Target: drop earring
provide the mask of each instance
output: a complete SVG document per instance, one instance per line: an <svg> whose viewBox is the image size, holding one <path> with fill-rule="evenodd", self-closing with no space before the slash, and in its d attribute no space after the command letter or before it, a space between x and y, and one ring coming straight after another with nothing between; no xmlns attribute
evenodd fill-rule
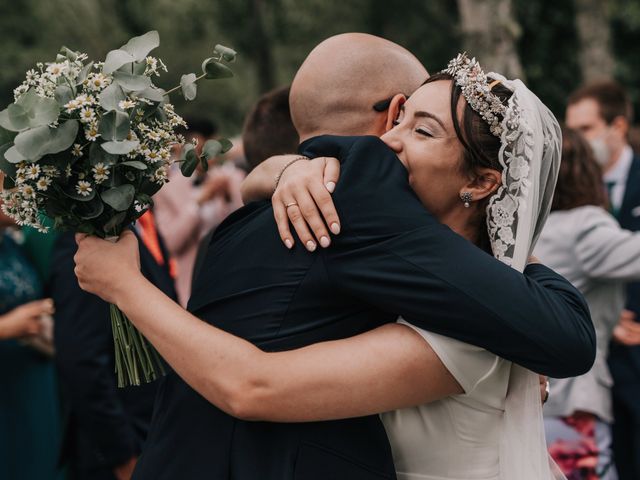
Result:
<svg viewBox="0 0 640 480"><path fill-rule="evenodd" d="M461 193L460 197L463 203L465 208L469 208L470 206L470 202L472 201L473 197L471 193L469 192L465 192Z"/></svg>

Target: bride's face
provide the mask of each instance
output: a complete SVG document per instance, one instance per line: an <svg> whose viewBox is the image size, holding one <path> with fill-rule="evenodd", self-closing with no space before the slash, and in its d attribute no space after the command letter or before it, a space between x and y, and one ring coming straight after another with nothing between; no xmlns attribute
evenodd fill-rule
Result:
<svg viewBox="0 0 640 480"><path fill-rule="evenodd" d="M423 85L412 95L402 107L394 127L381 137L388 146L393 149L408 171L410 184L425 207L441 221L445 223L449 215L459 210L462 205L459 195L464 186L469 183L469 177L465 175L462 167L463 147L454 130L450 104L452 81L443 80ZM462 102L458 111L462 112Z"/></svg>

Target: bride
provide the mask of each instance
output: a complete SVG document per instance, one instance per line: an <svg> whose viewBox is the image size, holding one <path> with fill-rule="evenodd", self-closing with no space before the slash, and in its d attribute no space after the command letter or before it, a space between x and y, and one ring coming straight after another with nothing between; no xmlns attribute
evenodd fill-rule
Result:
<svg viewBox="0 0 640 480"><path fill-rule="evenodd" d="M228 413L249 419L288 422L325 420L383 412L400 480L522 479L533 480L553 478L545 450L537 376L482 349L415 328L402 320L352 338L323 343L293 351L266 353L249 343L206 324L201 330L208 348L190 352L189 361L201 379L189 383L205 398ZM510 81L497 74L485 75L476 62L461 54L441 73L433 76L400 107L396 125L381 138L408 168L412 185L426 208L465 238L518 270L523 270L548 213L560 159L560 128L552 113L519 81ZM80 236L76 271L82 287L119 306L152 343L159 339L160 324L172 323L188 325L198 321L159 292L135 270L137 251L135 236L126 232L117 244ZM470 178L477 187L464 190ZM485 205L487 209L487 228L483 227ZM172 352L158 350L167 357Z"/></svg>

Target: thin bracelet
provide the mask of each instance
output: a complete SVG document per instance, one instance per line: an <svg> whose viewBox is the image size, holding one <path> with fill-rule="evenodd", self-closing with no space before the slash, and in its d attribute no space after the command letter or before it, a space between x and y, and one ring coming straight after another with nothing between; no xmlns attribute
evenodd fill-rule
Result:
<svg viewBox="0 0 640 480"><path fill-rule="evenodd" d="M302 160L309 160L309 158L305 156L299 156L286 163L284 166L275 178L275 185L273 191L274 194L278 186L282 176L286 169L288 168L295 163Z"/></svg>

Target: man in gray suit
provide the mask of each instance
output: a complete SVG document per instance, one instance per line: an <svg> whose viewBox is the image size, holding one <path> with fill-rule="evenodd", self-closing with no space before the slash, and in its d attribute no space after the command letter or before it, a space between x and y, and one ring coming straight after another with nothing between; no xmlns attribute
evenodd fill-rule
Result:
<svg viewBox="0 0 640 480"><path fill-rule="evenodd" d="M640 231L640 157L634 154L628 142L628 132L632 117L632 108L630 99L624 88L614 82L601 82L582 87L570 96L566 113L566 123L568 127L581 131L592 147L595 155L604 172L604 182L609 194L610 210L625 230ZM614 410L613 451L621 480L636 480L640 478L640 325L638 321L640 313L640 281L628 284L626 306L615 329L609 357L609 363L614 382L612 393Z"/></svg>

